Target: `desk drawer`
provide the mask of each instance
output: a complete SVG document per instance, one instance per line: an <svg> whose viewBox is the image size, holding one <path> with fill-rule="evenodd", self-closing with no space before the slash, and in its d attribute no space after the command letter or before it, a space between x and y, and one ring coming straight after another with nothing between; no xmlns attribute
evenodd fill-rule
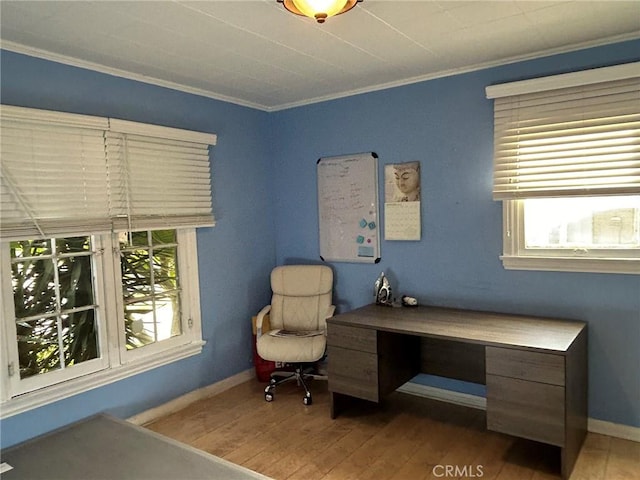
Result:
<svg viewBox="0 0 640 480"><path fill-rule="evenodd" d="M331 392L344 394L363 399L378 402L379 398L378 377L378 356L372 353L357 351L333 346L329 346L327 350L328 360L328 387Z"/></svg>
<svg viewBox="0 0 640 480"><path fill-rule="evenodd" d="M327 343L328 345L366 352L377 353L377 331L373 329L340 325L328 323Z"/></svg>
<svg viewBox="0 0 640 480"><path fill-rule="evenodd" d="M486 373L519 379L528 380L561 386L565 384L565 371L564 356L560 355L505 348L493 347L486 346Z"/></svg>
<svg viewBox="0 0 640 480"><path fill-rule="evenodd" d="M486 413L488 429L563 447L565 440L564 387L492 375L488 374L486 378L487 394L487 406Z"/></svg>

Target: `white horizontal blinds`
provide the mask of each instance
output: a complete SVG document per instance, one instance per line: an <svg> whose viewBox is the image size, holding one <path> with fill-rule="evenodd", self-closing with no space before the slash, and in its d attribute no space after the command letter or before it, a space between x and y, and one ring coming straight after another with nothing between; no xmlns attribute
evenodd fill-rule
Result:
<svg viewBox="0 0 640 480"><path fill-rule="evenodd" d="M209 144L215 144L216 136L161 127L154 127L128 122L111 120L111 129L107 136L107 151L112 194L111 198L114 229L140 230L146 229L213 226L215 221L212 212Z"/></svg>
<svg viewBox="0 0 640 480"><path fill-rule="evenodd" d="M110 230L107 199L106 166L104 155L104 131L108 121L102 118L52 112L3 105L1 109L0 176L1 185L0 204L0 238L4 240L31 238L60 235L70 236Z"/></svg>
<svg viewBox="0 0 640 480"><path fill-rule="evenodd" d="M640 194L640 67L635 77L531 93L496 98L494 107L495 113L494 198L498 200L518 198L622 194Z"/></svg>
<svg viewBox="0 0 640 480"><path fill-rule="evenodd" d="M124 135L107 131L105 134L105 141L106 161L108 176L109 196L108 205L110 222L113 230L130 230L129 189L127 166L125 152L125 140Z"/></svg>
<svg viewBox="0 0 640 480"><path fill-rule="evenodd" d="M0 239L9 239L79 235L121 230L210 226L214 224L211 203L211 188L209 158L209 146L216 143L216 135L112 119L8 106L1 107L0 179Z"/></svg>

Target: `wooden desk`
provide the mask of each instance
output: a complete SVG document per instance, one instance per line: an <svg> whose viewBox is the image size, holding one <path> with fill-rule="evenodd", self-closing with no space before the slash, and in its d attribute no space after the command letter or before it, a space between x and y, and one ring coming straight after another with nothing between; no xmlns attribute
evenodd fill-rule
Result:
<svg viewBox="0 0 640 480"><path fill-rule="evenodd" d="M569 477L586 434L587 414L587 325L583 322L422 306L397 308L370 305L328 319L328 369L332 419L338 414L342 403L350 397L379 402L388 394L421 372L486 384L486 413L488 429L559 446L561 450L561 472L564 479Z"/></svg>

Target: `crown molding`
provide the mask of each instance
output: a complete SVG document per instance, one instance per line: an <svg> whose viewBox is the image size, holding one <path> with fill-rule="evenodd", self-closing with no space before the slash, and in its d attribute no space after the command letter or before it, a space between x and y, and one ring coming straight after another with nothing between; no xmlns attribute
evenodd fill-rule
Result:
<svg viewBox="0 0 640 480"><path fill-rule="evenodd" d="M463 67L446 70L410 78L342 92L338 94L315 97L310 99L267 108L268 113L333 100L408 85L487 69L550 56L572 52L584 49L633 40L640 39L640 34L636 33L617 35L596 41L584 42L554 49L543 50L525 55L511 57L497 61L480 63Z"/></svg>
<svg viewBox="0 0 640 480"><path fill-rule="evenodd" d="M259 104L197 88L144 75L72 57L59 54L9 41L3 40L0 44L1 49L67 65L136 81L209 98L250 108L267 111L269 107Z"/></svg>
<svg viewBox="0 0 640 480"><path fill-rule="evenodd" d="M570 52L588 48L601 46L640 38L640 34L636 32L608 37L595 41L583 42L553 49L541 50L530 54L511 57L497 61L485 62L414 77L397 81L384 83L358 89L354 89L338 93L315 97L299 101L270 106L247 101L238 98L223 95L210 91L168 81L67 56L5 40L0 44L0 48L22 54L94 71L188 93L267 112L275 112L348 97L422 82L486 69Z"/></svg>

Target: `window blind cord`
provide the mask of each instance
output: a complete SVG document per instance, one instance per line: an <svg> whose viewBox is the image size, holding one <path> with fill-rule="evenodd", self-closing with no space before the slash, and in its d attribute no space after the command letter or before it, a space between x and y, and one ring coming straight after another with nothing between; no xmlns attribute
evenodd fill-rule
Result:
<svg viewBox="0 0 640 480"><path fill-rule="evenodd" d="M126 186L125 190L126 194L126 209L128 234L128 241L130 245L133 243L132 235L133 231L132 227L131 210L130 185L130 167L129 162L128 141L128 137L125 133L123 136L124 164L125 166L125 180Z"/></svg>
<svg viewBox="0 0 640 480"><path fill-rule="evenodd" d="M27 214L42 237L47 238L44 232L40 226L32 210L25 201L19 190L12 179L11 176L3 164L0 164L0 172L4 180L6 185L15 198L23 209Z"/></svg>

